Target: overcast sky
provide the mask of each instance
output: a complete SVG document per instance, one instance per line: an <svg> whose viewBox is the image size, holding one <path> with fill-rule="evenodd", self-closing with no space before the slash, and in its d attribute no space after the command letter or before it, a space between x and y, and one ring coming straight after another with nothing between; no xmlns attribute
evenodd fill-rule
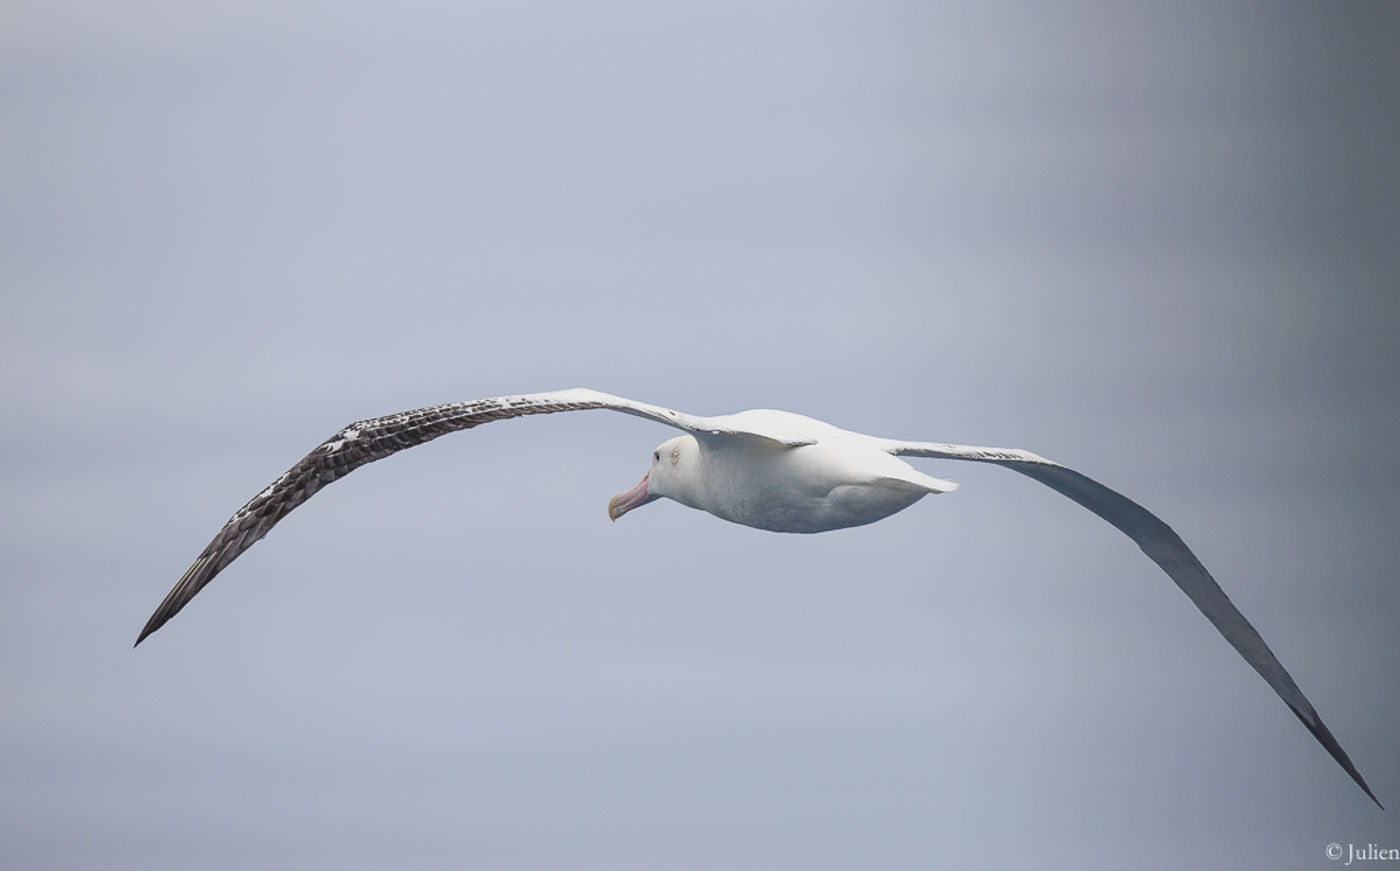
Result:
<svg viewBox="0 0 1400 871"><path fill-rule="evenodd" d="M1400 341L1400 119L1395 3L1097 5L866 3L101 4L9 3L0 21L0 863L11 869L371 869L1328 868L1327 844L1400 848L1400 555ZM162 596L233 510L345 422L417 406L579 384L702 414L780 407L879 435L1027 448L1078 468L1142 502L1175 526L1273 647L1391 812L1378 811L1176 588L1122 535L1053 491L1003 470L924 460L919 467L964 485L871 527L807 537L757 533L663 501L609 524L606 500L638 480L665 428L601 411L497 423L368 466L296 512L136 652L129 645Z"/></svg>

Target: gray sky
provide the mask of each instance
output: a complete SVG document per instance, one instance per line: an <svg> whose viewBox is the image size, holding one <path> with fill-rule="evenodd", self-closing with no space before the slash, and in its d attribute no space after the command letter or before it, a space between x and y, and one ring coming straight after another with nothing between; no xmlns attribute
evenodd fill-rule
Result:
<svg viewBox="0 0 1400 871"><path fill-rule="evenodd" d="M1400 807L1398 566L1400 246L1394 3L933 8L930 4L271 4L77 3L0 8L0 403L0 861L13 868L806 869L960 867L1325 868L1327 843L1400 847L1395 811L1380 813L1163 575L1126 538L1053 492L1005 471L929 461L920 467L965 485L874 526L814 537L762 534L663 502L610 525L605 501L637 480L665 429L616 414L579 413L484 426L367 467L296 512L137 652L129 647L148 614L231 511L346 421L433 403L582 384L702 414L777 406L880 435L1028 448L1079 468L1146 504L1180 531L1288 667L1381 798Z"/></svg>

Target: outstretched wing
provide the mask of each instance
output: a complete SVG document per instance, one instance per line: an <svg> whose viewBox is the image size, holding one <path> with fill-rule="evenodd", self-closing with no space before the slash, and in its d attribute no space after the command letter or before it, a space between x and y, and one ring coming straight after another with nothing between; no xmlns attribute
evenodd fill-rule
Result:
<svg viewBox="0 0 1400 871"><path fill-rule="evenodd" d="M881 439L882 446L892 454L978 461L1004 466L1043 483L1084 506L1130 537L1182 590L1235 649L1259 673L1332 756L1379 807L1379 801L1297 685L1252 624L1241 613L1182 539L1163 521L1132 500L1078 472L1027 451L919 442L902 442Z"/></svg>
<svg viewBox="0 0 1400 871"><path fill-rule="evenodd" d="M764 433L738 429L728 420L697 416L584 388L482 399L419 409L351 423L326 440L244 505L229 520L169 592L140 633L137 645L181 610L204 586L294 509L324 487L364 465L444 435L490 422L530 415L593 409L607 409L635 415L695 433L752 435L791 446L803 443Z"/></svg>

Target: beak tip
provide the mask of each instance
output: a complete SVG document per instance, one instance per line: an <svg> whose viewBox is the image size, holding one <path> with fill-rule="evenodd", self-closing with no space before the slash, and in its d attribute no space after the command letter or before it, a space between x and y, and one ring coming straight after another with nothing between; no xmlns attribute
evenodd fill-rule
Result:
<svg viewBox="0 0 1400 871"><path fill-rule="evenodd" d="M608 503L608 513L611 520L615 522L619 518L636 507L646 504L656 498L648 490L649 472L638 484L626 492L615 495Z"/></svg>

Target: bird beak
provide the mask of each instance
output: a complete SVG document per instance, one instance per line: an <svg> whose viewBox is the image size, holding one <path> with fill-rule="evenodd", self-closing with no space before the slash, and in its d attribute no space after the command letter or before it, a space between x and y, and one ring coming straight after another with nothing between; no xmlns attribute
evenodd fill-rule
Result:
<svg viewBox="0 0 1400 871"><path fill-rule="evenodd" d="M659 497L648 492L648 485L650 473L648 472L637 485L630 489L613 497L608 504L608 513L611 520L615 521L624 514Z"/></svg>

